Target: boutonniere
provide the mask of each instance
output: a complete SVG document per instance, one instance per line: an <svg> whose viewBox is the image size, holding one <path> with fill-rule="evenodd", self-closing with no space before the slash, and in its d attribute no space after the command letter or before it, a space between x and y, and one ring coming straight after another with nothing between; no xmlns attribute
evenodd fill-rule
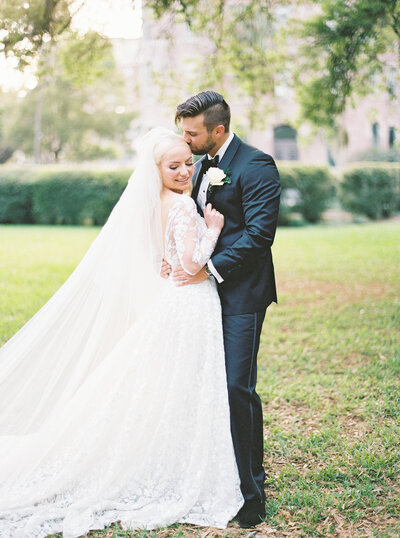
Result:
<svg viewBox="0 0 400 538"><path fill-rule="evenodd" d="M231 183L231 179L229 175L229 169L226 171L216 167L210 167L206 173L206 175L209 181L209 185L208 190L211 194L213 188L216 187L223 186L225 183L229 184Z"/></svg>

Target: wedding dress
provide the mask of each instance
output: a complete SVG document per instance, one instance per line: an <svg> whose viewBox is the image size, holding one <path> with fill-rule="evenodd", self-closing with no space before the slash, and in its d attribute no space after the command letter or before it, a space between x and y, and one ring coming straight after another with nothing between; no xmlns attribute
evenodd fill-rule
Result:
<svg viewBox="0 0 400 538"><path fill-rule="evenodd" d="M59 290L61 297L37 314L36 326L49 318L48 310L60 313L58 319L66 331L77 317L86 334L85 346L80 350L84 367L66 358L60 348L65 364L61 367L55 353L58 343L37 340L35 349L51 350L57 376L44 372L41 377L31 364L19 358L19 351L33 342L28 329L20 331L3 349L18 358L16 370L11 367L12 360L5 360L5 373L0 359L0 380L24 375L23 364L29 376L33 372L40 391L50 387L45 397L32 390L26 393L31 410L21 404L10 406L9 420L4 412L0 430L0 536L6 538L38 538L62 531L64 538L75 538L119 520L124 528L154 528L180 522L225 528L243 504L231 437L220 305L215 283L209 279L200 284L177 287L171 279L163 280L159 277L160 245L155 238L160 229L158 219L159 197L142 196L146 212L141 212L131 193L148 187L141 179L139 162L135 181L129 184L99 242L101 249L93 246L70 279L77 281ZM164 256L173 267L180 265L194 274L210 257L217 238L197 213L193 199L180 194L168 214ZM142 281L131 285L106 279L104 269L95 268L98 250L105 251L119 236L122 216L142 220L143 229L131 228L126 235L136 251L136 235L143 241L150 241L134 265L142 262L141 268L134 269L130 251L124 251L126 269L143 271ZM92 267L97 284L101 283L102 297L108 297L109 287L117 294L125 322L123 329L116 330L110 317L98 336L106 345L85 357L91 326L98 328L100 310L90 291L88 269ZM147 138L141 161L146 164L152 149L164 132L159 130ZM122 316L117 308L111 308L111 316ZM131 216L132 203L138 212ZM86 308L81 316L78 304ZM85 294L79 294L84 281ZM116 260L111 258L109 269ZM115 269L122 260L118 258Z"/></svg>

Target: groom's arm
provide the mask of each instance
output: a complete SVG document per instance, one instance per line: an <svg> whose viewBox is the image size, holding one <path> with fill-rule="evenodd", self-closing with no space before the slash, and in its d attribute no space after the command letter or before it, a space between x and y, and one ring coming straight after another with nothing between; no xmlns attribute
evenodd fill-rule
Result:
<svg viewBox="0 0 400 538"><path fill-rule="evenodd" d="M276 230L278 215L280 194L281 192L279 174L273 159L269 155L263 154L251 161L241 179L243 212L244 212L245 227L240 237L231 245L211 258L212 264L221 277L226 280L242 271L259 255L272 245Z"/></svg>

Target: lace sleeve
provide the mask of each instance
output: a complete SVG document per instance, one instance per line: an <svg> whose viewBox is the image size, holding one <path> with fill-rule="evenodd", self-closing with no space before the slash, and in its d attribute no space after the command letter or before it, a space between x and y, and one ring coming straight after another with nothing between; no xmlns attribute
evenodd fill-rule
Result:
<svg viewBox="0 0 400 538"><path fill-rule="evenodd" d="M209 260L217 242L219 235L215 230L207 228L205 232L201 233L197 220L198 218L195 203L190 197L182 195L182 202L177 204L172 223L173 229L173 234L180 263L182 267L188 274L195 275L206 263Z"/></svg>

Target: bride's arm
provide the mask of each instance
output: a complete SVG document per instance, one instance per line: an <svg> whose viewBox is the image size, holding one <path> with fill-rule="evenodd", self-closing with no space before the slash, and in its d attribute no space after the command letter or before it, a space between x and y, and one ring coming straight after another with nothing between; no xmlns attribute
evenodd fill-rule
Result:
<svg viewBox="0 0 400 538"><path fill-rule="evenodd" d="M214 249L224 222L224 216L209 206L205 211L205 218L207 226L207 231L200 236L197 224L197 211L194 201L190 198L185 198L180 205L173 221L173 231L178 255L181 265L185 272L191 275L196 275L209 259Z"/></svg>

